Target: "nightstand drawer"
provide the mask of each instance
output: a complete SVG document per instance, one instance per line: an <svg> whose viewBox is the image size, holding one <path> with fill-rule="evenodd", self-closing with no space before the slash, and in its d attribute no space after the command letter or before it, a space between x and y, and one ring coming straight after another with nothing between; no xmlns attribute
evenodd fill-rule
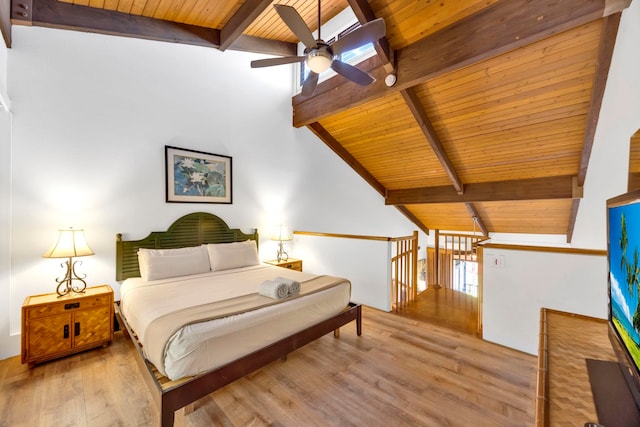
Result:
<svg viewBox="0 0 640 427"><path fill-rule="evenodd" d="M296 261L286 262L279 265L280 267L285 268L301 271L302 269L302 263L301 259Z"/></svg>
<svg viewBox="0 0 640 427"><path fill-rule="evenodd" d="M27 308L25 310L25 314L27 319L31 319L43 317L60 314L66 312L64 304L52 304L50 305L38 306Z"/></svg>
<svg viewBox="0 0 640 427"><path fill-rule="evenodd" d="M280 267L298 271L302 271L302 260L290 258L290 259L278 261L276 260L266 261L266 263Z"/></svg>
<svg viewBox="0 0 640 427"><path fill-rule="evenodd" d="M53 315L57 315L63 313L76 310L93 308L101 306L109 306L112 299L112 295L99 295L96 296L80 298L76 298L72 300L62 300L49 304L30 307L25 309L27 319L31 319Z"/></svg>

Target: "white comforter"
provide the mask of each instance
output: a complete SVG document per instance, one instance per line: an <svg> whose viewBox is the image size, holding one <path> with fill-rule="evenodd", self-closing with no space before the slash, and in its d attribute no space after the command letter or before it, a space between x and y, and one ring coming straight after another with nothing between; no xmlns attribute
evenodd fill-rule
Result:
<svg viewBox="0 0 640 427"><path fill-rule="evenodd" d="M339 286L256 310L219 319L192 324L179 329L170 339L165 349L163 360L159 360L151 355L145 354L158 370L171 379L197 374L220 366L323 320L341 311L348 304L350 297L350 283L344 280ZM226 300L243 295L256 293L262 281L282 276L302 282L311 279L314 275L267 265L249 267L147 282L139 278L126 280L121 287L121 309L128 323L136 333L144 348L148 346L146 333L148 325L156 319L177 310L214 301Z"/></svg>

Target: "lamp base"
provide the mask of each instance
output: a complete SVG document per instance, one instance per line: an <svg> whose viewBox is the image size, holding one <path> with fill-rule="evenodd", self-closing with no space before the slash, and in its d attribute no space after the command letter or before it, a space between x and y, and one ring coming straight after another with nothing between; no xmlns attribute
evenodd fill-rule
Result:
<svg viewBox="0 0 640 427"><path fill-rule="evenodd" d="M86 274L81 277L76 274L75 267L77 262L81 263L81 261L72 262L71 256L68 260L61 264L62 268L66 266L66 272L64 277L56 279L57 285L56 292L60 298L72 292L77 293L84 293L87 286L84 278L86 278ZM73 287L73 280L81 282L81 285Z"/></svg>
<svg viewBox="0 0 640 427"><path fill-rule="evenodd" d="M283 261L287 261L288 259L288 253L285 251L284 250L282 241L279 241L279 245L277 253L277 260L278 262Z"/></svg>

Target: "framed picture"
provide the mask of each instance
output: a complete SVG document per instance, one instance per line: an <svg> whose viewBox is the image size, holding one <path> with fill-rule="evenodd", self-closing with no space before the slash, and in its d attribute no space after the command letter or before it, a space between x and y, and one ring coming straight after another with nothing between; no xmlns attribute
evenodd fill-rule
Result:
<svg viewBox="0 0 640 427"><path fill-rule="evenodd" d="M166 197L166 202L207 203L232 203L232 157L169 146L165 146Z"/></svg>

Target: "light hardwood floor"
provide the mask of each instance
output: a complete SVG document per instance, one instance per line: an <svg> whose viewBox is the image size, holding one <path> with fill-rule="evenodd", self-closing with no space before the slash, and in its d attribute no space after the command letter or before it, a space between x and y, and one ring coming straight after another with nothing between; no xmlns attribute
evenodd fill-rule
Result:
<svg viewBox="0 0 640 427"><path fill-rule="evenodd" d="M478 299L465 293L444 287L438 288L430 285L425 291L421 292L413 303L399 311L398 315L416 320L422 320L449 328L455 330L473 334L477 334L478 324Z"/></svg>
<svg viewBox="0 0 640 427"><path fill-rule="evenodd" d="M289 355L285 362L278 361L200 400L188 416L177 412L176 425L193 426L520 426L533 426L534 414L536 357L482 341L474 336L364 307L363 336L357 337L354 323L342 328L340 338L336 339L330 334ZM36 366L30 370L15 357L0 362L0 426L144 426L157 424L157 413L134 359L136 352L128 339L119 331L112 345Z"/></svg>

